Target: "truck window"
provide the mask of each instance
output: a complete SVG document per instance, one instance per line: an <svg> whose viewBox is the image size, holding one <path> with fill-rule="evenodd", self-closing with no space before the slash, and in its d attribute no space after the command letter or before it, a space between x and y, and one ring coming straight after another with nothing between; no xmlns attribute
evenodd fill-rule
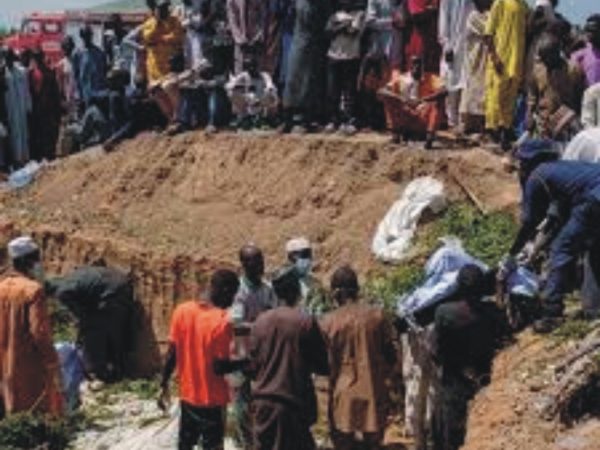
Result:
<svg viewBox="0 0 600 450"><path fill-rule="evenodd" d="M49 34L56 34L61 32L61 26L59 23L55 22L46 22L43 24L44 32L44 33Z"/></svg>
<svg viewBox="0 0 600 450"><path fill-rule="evenodd" d="M35 21L31 20L33 21L24 21L22 29L23 33L30 34L40 34L42 30L42 27L40 22L39 21Z"/></svg>

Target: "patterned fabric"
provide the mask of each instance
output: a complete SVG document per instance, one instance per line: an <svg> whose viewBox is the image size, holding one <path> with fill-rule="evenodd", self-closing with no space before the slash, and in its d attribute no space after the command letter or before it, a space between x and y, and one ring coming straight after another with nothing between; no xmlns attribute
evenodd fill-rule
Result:
<svg viewBox="0 0 600 450"><path fill-rule="evenodd" d="M485 74L488 54L484 40L485 32L485 24L488 17L488 13L475 10L469 16L466 23L467 30L466 39L466 51L462 75L464 79L463 83L464 87L461 99L460 113L480 116L484 116L485 96Z"/></svg>
<svg viewBox="0 0 600 450"><path fill-rule="evenodd" d="M528 89L528 110L531 117L534 113L537 118L538 130L543 137L550 137L554 136L553 116L561 107L565 106L575 112L579 111L585 83L584 74L579 66L566 62L563 66L550 72L540 61L535 64L531 83Z"/></svg>
<svg viewBox="0 0 600 450"><path fill-rule="evenodd" d="M429 73L425 73L420 81L415 81L410 74L392 75L392 81L388 84L387 89L393 95L380 94L383 101L386 114L386 119L389 129L396 131L423 133L427 131L434 131L438 129L444 117L443 106L443 100L435 102L417 102L422 98L427 97L439 91L444 86L439 76Z"/></svg>

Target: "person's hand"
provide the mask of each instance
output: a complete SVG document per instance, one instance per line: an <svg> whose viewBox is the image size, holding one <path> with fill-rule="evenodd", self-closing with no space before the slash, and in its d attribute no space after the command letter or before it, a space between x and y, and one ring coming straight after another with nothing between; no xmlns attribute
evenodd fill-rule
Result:
<svg viewBox="0 0 600 450"><path fill-rule="evenodd" d="M160 410L161 410L166 413L169 409L171 405L171 399L170 390L168 384L166 384L161 387L161 391L157 400L157 404Z"/></svg>
<svg viewBox="0 0 600 450"><path fill-rule="evenodd" d="M517 267L517 261L513 255L505 255L502 259L499 264L499 275L507 276L514 271Z"/></svg>
<svg viewBox="0 0 600 450"><path fill-rule="evenodd" d="M494 55L493 60L494 68L497 74L497 75L502 76L504 73L504 65L503 63L497 55Z"/></svg>

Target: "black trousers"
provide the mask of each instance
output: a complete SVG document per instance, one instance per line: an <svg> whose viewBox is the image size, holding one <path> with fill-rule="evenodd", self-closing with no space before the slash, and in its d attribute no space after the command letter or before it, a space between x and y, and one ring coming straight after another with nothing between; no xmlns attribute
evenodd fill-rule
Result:
<svg viewBox="0 0 600 450"><path fill-rule="evenodd" d="M330 59L328 66L328 81L327 85L329 106L331 107L330 117L330 121L337 125L350 122L356 118L355 108L357 95L357 81L360 65L360 60L343 60L339 61Z"/></svg>
<svg viewBox="0 0 600 450"><path fill-rule="evenodd" d="M224 411L222 407L198 407L185 402L181 400L181 412L178 450L190 450L201 441L203 450L222 450L224 446L224 433L225 429L224 416Z"/></svg>
<svg viewBox="0 0 600 450"><path fill-rule="evenodd" d="M311 424L305 419L303 414L295 408L280 402L265 400L254 400L253 405L255 417L254 416L255 424L254 428L255 438L255 446L256 450L314 450L316 446L310 430Z"/></svg>

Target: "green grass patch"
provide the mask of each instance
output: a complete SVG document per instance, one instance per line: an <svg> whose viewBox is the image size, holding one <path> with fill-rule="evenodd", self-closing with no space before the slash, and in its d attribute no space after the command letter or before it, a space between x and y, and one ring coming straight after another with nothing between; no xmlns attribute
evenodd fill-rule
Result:
<svg viewBox="0 0 600 450"><path fill-rule="evenodd" d="M76 432L86 429L92 426L89 419L83 413L79 412L63 418L53 418L46 416L28 413L21 413L10 415L0 422L0 449L11 450L42 448L49 450L60 450L67 449Z"/></svg>
<svg viewBox="0 0 600 450"><path fill-rule="evenodd" d="M108 401L110 397L125 393L131 393L143 400L153 400L159 397L160 388L158 380L154 379L137 379L135 380L123 380L119 382L105 386L105 387L101 392L102 396Z"/></svg>
<svg viewBox="0 0 600 450"><path fill-rule="evenodd" d="M54 342L76 342L78 332L77 329L77 324L76 320L66 307L58 301L54 299L48 299L48 307L52 325Z"/></svg>
<svg viewBox="0 0 600 450"><path fill-rule="evenodd" d="M366 297L381 304L390 312L395 309L395 300L397 296L412 290L424 280L424 265L427 259L440 245L439 239L446 236L455 236L461 240L466 251L473 256L483 261L491 267L495 266L508 251L518 230L518 225L510 214L501 212L496 212L485 215L469 204L459 203L451 206L439 217L432 222L420 227L414 242L415 256L410 260L396 267L388 268L369 274L364 290Z"/></svg>
<svg viewBox="0 0 600 450"><path fill-rule="evenodd" d="M552 332L551 336L556 340L560 342L579 341L585 338L593 329L593 323L585 320L567 320L562 325Z"/></svg>

